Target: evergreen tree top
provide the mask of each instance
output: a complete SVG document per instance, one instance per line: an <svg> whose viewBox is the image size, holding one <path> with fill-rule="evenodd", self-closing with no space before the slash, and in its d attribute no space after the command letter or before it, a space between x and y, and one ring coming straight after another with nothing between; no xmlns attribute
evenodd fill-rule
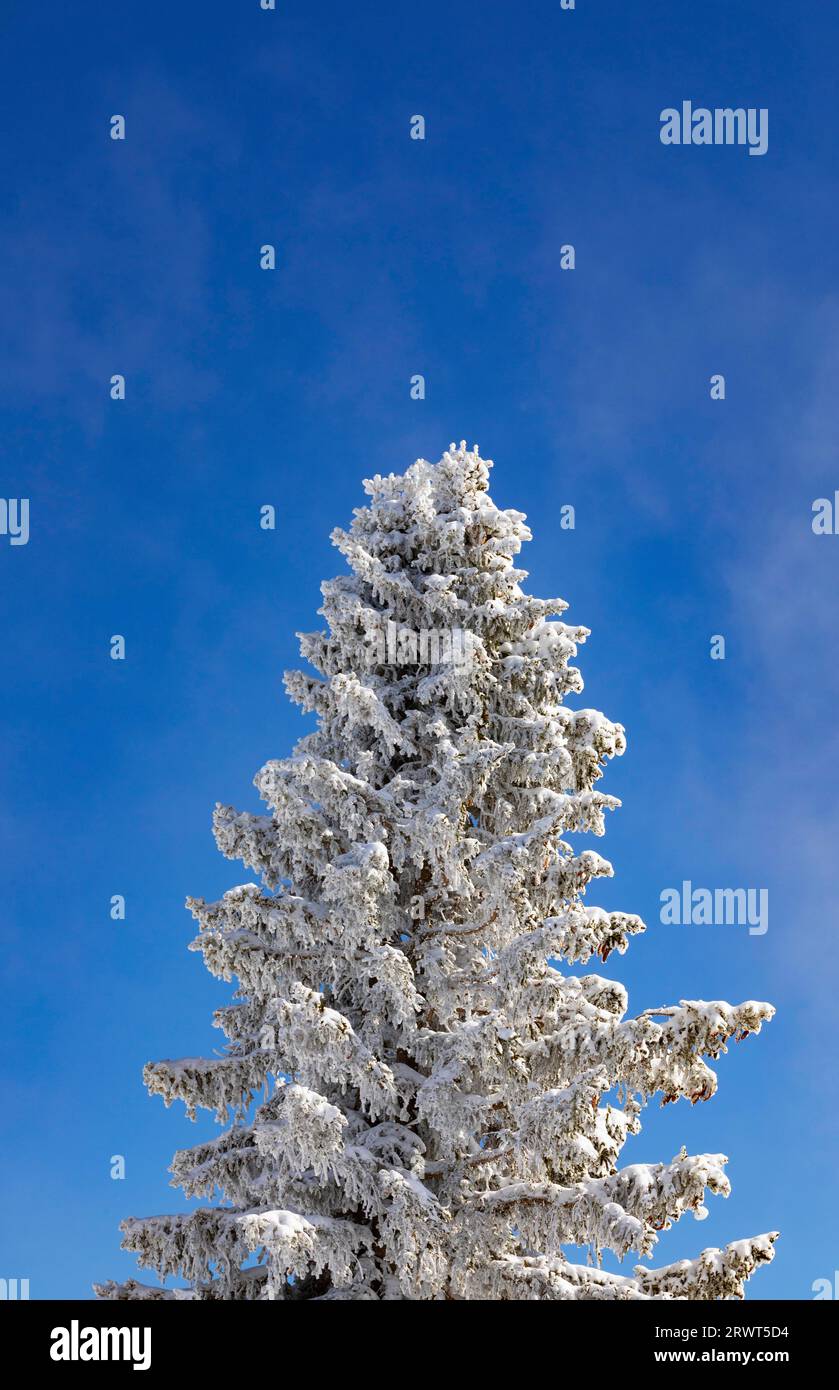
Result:
<svg viewBox="0 0 839 1390"><path fill-rule="evenodd" d="M572 848L566 837L605 831L605 813L620 803L597 788L606 762L626 749L624 728L596 710L566 706L583 685L573 660L588 631L561 621L565 601L527 596L513 559L530 535L522 512L497 509L488 492L490 463L461 443L440 459L364 483L371 502L332 535L351 571L322 585L325 631L301 635L301 651L312 671L286 674L287 691L317 722L289 757L268 762L254 778L268 815L217 806L213 826L220 851L258 874L214 903L188 900L200 930L193 944L214 976L238 982L233 1001L214 1015L227 1040L225 1056L149 1063L144 1074L151 1093L213 1111L225 1128L218 1140L175 1155L172 1180L189 1196L223 1201L183 1215L128 1220L123 1243L147 1267L188 1280L189 1290L161 1291L132 1282L99 1286L101 1296L258 1299L707 1298L741 1296L744 1279L773 1255L774 1232L703 1253L696 1259L620 1276L600 1268L602 1251L650 1256L660 1233L687 1211L702 1219L705 1193L728 1194L724 1155L678 1153L669 1164L618 1164L648 1099L706 1101L718 1084L708 1061L773 1017L768 1003L690 1000L630 1017L625 987L596 973L568 972L624 950L645 925L636 915L588 905L587 888L613 867L590 847ZM566 1247L589 1246L594 1265L573 1264Z"/></svg>

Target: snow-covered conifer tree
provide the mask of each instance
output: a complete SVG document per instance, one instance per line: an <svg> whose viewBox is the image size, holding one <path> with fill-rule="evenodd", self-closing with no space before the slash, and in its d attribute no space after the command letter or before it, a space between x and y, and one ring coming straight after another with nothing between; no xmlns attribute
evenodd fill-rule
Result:
<svg viewBox="0 0 839 1390"><path fill-rule="evenodd" d="M214 825L219 849L260 875L213 903L190 899L206 967L238 990L214 1018L227 1040L225 1056L149 1063L144 1076L151 1093L213 1111L225 1128L218 1138L174 1155L173 1184L208 1203L189 1213L126 1220L123 1245L148 1269L187 1280L188 1290L110 1282L96 1287L107 1298L460 1300L479 1299L714 1299L738 1296L755 1267L772 1258L775 1232L704 1251L695 1259L619 1275L602 1270L600 1252L650 1257L658 1237L686 1212L703 1217L705 1193L728 1194L724 1155L679 1153L670 1163L618 1165L647 1099L706 1101L717 1085L708 1061L773 1016L769 1004L688 1001L630 1016L624 986L580 967L622 951L644 924L635 916L585 904L587 886L612 868L592 849L572 850L566 837L604 831L604 813L619 803L597 787L605 761L625 751L624 729L595 710L565 705L583 689L573 659L588 630L561 621L566 603L527 596L514 558L530 535L521 512L497 509L487 492L489 464L461 443L433 466L421 459L401 475L366 482L370 503L332 537L352 572L322 585L327 631L301 637L301 652L315 672L287 675L287 691L318 723L288 758L268 763L254 779L269 813L257 816L218 805ZM590 1264L573 1263L562 1247L590 1247Z"/></svg>

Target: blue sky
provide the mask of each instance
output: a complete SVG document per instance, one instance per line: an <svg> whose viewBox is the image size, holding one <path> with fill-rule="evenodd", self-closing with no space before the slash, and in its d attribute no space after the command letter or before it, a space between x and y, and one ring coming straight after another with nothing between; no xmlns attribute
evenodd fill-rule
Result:
<svg viewBox="0 0 839 1390"><path fill-rule="evenodd" d="M583 0L569 13L554 0L336 4L284 0L270 13L253 0L142 0L45 8L7 0L1 19L0 389L3 496L31 499L30 543L0 546L3 648L2 805L5 999L2 1277L30 1278L31 1297L88 1297L92 1280L134 1273L134 1259L118 1250L120 1218L180 1208L165 1171L174 1150L215 1131L145 1096L142 1063L217 1048L209 1014L228 994L185 948L193 933L185 896L215 897L251 874L217 855L209 825L215 800L257 810L252 774L309 728L281 691L281 671L296 664L295 630L318 627L319 581L343 568L327 537L362 502L361 477L403 468L465 437L495 461L494 500L527 511L535 537L524 558L536 594L561 594L593 635L582 656L586 703L625 723L630 746L603 786L624 800L598 847L616 866L595 900L643 915L650 929L605 971L628 984L632 1012L685 998L771 999L777 1019L719 1063L720 1092L708 1105L653 1108L624 1160L668 1160L680 1149L728 1153L734 1190L701 1227L686 1219L660 1242L657 1264L764 1230L782 1230L775 1264L755 1278L749 1296L804 1298L839 1266L834 1194L837 1162L836 778L839 537L812 535L812 501L838 489L839 266L834 59L839 23L829 7L724 0L692 5ZM662 146L658 113L683 101L769 109L769 149ZM659 924L659 894L680 882L769 889L769 930ZM259 246L277 245L277 271L259 270ZM259 530L259 506L277 506L277 531ZM126 635L127 661L108 659L112 633ZM108 399L111 374L127 376L126 401ZM559 246L576 246L576 270L559 270ZM127 897L126 922L108 917L113 893ZM726 401L710 400L711 374L726 375ZM126 141L109 139L111 114L126 116ZM427 119L426 141L408 139L413 113ZM426 400L409 399L412 374L426 375ZM576 506L576 530L559 529L560 506ZM708 657L715 633L727 637L726 661ZM111 1154L125 1155L126 1179L109 1178Z"/></svg>

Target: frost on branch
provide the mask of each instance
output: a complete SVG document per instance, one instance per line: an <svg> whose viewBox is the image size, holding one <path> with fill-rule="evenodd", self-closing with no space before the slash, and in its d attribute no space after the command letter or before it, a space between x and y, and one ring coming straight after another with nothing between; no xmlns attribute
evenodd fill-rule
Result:
<svg viewBox="0 0 839 1390"><path fill-rule="evenodd" d="M565 601L527 596L516 558L529 533L521 512L497 509L488 494L489 463L461 444L434 466L420 460L402 476L375 477L365 484L370 503L332 536L350 571L322 585L324 629L299 638L308 670L286 675L287 692L317 722L288 758L269 761L254 778L266 815L217 806L213 826L219 850L257 875L213 903L189 899L198 934L192 945L214 976L237 987L213 1017L226 1042L220 1056L149 1063L144 1076L151 1093L213 1112L223 1127L217 1138L174 1155L172 1183L203 1206L179 1215L126 1220L123 1243L145 1268L186 1281L187 1289L109 1282L96 1287L102 1298L179 1300L712 1299L742 1296L743 1282L773 1254L774 1233L704 1251L695 1259L618 1275L600 1268L602 1251L650 1259L660 1234L687 1213L701 1221L707 1197L729 1193L723 1155L679 1155L669 1163L619 1165L624 1143L639 1132L645 1102L707 1101L718 1084L710 1062L773 1016L767 1003L688 1000L630 1015L625 987L593 971L645 929L639 917L586 903L588 886L613 873L607 860L569 837L604 833L608 813L620 804L598 786L608 760L625 752L625 730L594 709L567 707L584 686L574 660L589 631L564 622ZM565 1258L565 1247L589 1246L591 1262L580 1266Z"/></svg>

